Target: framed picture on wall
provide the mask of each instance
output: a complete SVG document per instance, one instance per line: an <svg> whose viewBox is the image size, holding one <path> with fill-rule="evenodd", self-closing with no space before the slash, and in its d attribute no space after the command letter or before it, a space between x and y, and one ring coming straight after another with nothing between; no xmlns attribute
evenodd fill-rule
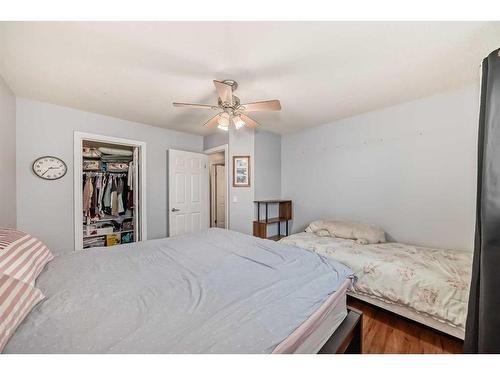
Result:
<svg viewBox="0 0 500 375"><path fill-rule="evenodd" d="M233 156L233 187L250 187L250 156Z"/></svg>

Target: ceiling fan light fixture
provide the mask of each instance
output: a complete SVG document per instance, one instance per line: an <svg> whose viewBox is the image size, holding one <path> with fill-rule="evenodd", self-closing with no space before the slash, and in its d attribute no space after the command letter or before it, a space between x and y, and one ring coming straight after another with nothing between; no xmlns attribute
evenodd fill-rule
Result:
<svg viewBox="0 0 500 375"><path fill-rule="evenodd" d="M233 122L236 129L240 129L246 125L244 121L242 120L240 116L234 116L233 118Z"/></svg>
<svg viewBox="0 0 500 375"><path fill-rule="evenodd" d="M229 126L229 114L225 112L221 114L218 120L218 125L223 127L228 128Z"/></svg>
<svg viewBox="0 0 500 375"><path fill-rule="evenodd" d="M229 114L225 112L219 116L218 123L218 128L222 130L227 131L229 130L230 118Z"/></svg>

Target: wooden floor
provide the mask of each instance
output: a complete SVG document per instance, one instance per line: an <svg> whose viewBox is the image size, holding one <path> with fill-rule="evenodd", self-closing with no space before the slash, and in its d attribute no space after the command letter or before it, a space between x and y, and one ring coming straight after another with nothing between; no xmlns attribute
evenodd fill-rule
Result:
<svg viewBox="0 0 500 375"><path fill-rule="evenodd" d="M462 341L427 327L361 301L348 296L348 305L353 307L363 312L363 354L430 354L463 353Z"/></svg>

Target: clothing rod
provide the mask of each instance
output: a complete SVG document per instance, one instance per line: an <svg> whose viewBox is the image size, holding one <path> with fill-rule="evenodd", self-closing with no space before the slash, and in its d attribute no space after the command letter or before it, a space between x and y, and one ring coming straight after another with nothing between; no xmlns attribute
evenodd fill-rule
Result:
<svg viewBox="0 0 500 375"><path fill-rule="evenodd" d="M116 177L125 177L129 174L125 172L100 172L84 171L83 174L87 176L92 177L102 176L110 174Z"/></svg>

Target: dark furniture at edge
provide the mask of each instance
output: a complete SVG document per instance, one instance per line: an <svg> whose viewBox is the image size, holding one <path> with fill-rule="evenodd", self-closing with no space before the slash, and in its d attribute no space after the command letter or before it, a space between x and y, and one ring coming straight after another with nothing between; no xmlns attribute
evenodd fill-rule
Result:
<svg viewBox="0 0 500 375"><path fill-rule="evenodd" d="M362 323L362 318L363 314L361 311L348 306L348 314L344 320L333 334L320 350L318 354L362 354L362 332L363 328Z"/></svg>
<svg viewBox="0 0 500 375"><path fill-rule="evenodd" d="M253 221L253 235L257 237L270 239L271 240L277 241L284 237L289 235L289 222L292 218L292 200L281 200L257 200L253 202L257 204L257 220ZM278 228L277 235L268 237L267 228L269 224L277 224ZM269 206L269 205L278 204L278 217L269 217ZM285 222L285 235L282 235L282 223ZM264 219L261 219L261 213L264 213Z"/></svg>

